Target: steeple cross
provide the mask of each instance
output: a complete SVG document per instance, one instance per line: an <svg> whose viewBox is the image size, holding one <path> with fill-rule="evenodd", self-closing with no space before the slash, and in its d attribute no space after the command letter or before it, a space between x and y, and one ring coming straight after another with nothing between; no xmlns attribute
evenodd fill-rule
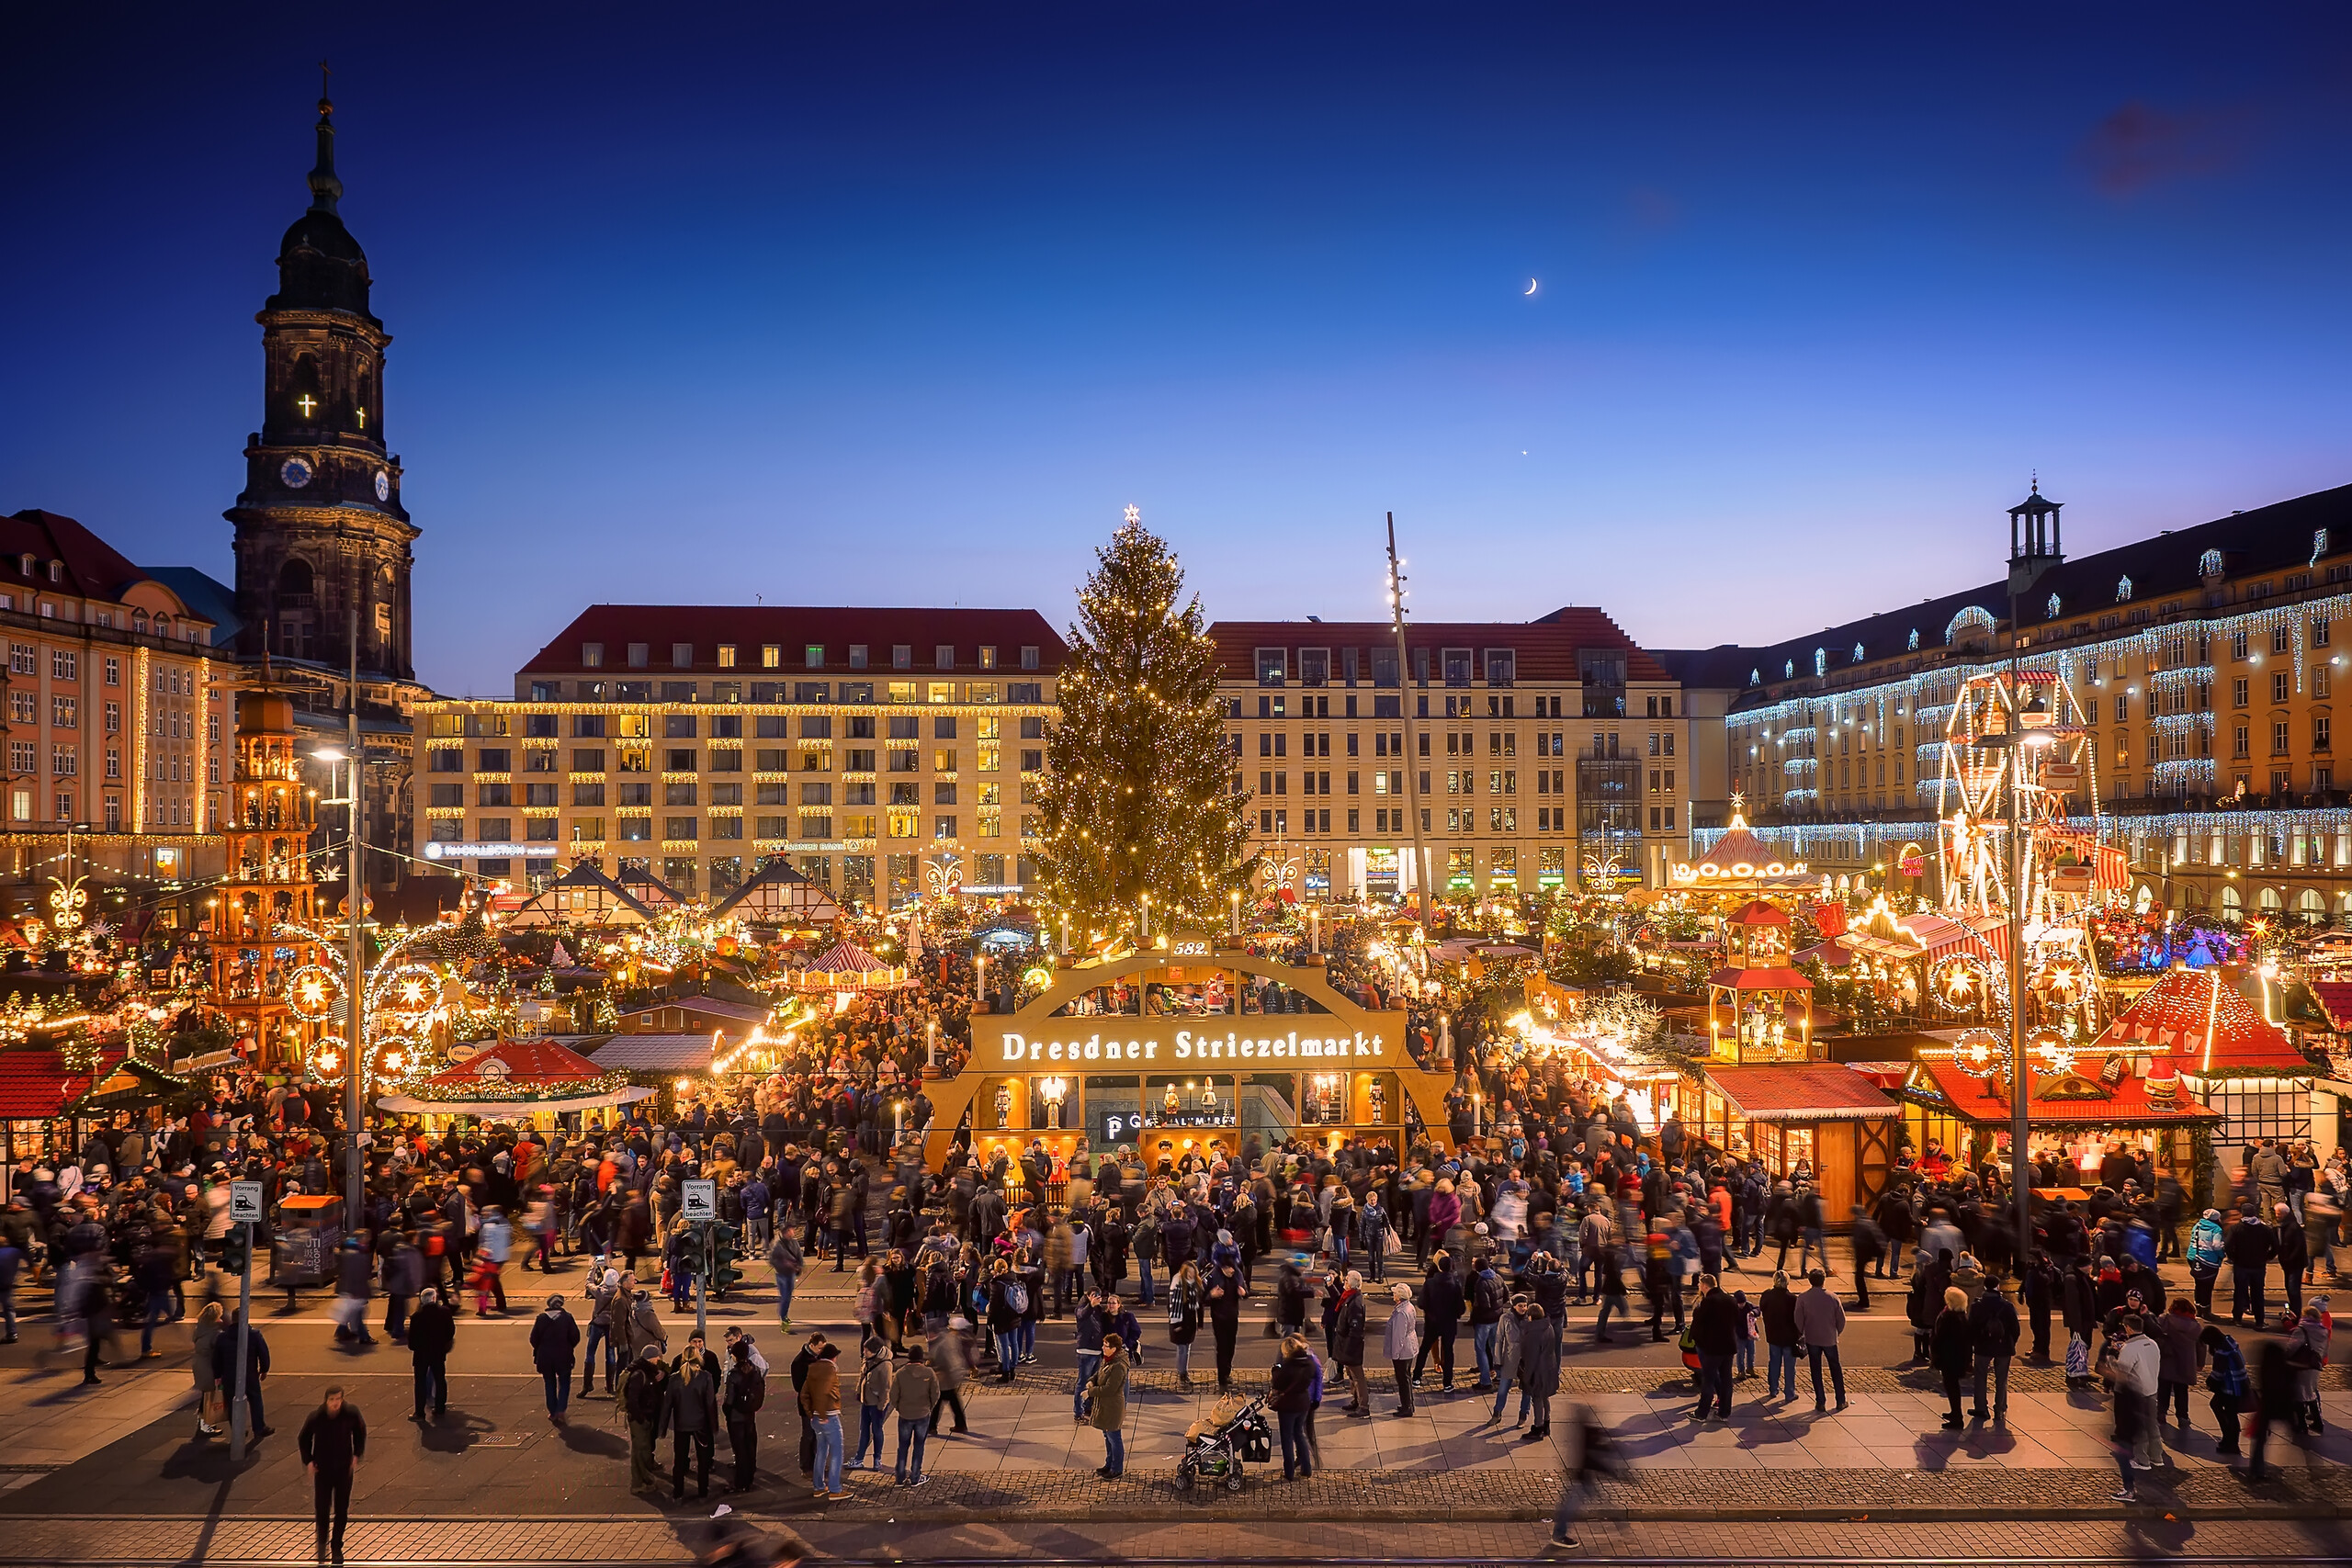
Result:
<svg viewBox="0 0 2352 1568"><path fill-rule="evenodd" d="M317 406L317 400L311 395L306 393L297 400L297 405L307 418L313 413Z"/></svg>

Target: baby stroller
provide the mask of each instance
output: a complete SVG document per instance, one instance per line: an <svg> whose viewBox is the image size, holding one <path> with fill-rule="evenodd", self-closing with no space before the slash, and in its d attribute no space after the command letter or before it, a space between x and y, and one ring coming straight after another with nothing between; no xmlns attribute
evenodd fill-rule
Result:
<svg viewBox="0 0 2352 1568"><path fill-rule="evenodd" d="M1206 1418L1188 1427L1186 1450L1180 1461L1176 1483L1178 1490L1190 1491L1200 1485L1213 1487L1220 1479L1230 1493L1243 1489L1245 1462L1268 1463L1273 1457L1273 1435L1264 1416L1265 1396L1244 1400L1236 1393L1220 1398Z"/></svg>

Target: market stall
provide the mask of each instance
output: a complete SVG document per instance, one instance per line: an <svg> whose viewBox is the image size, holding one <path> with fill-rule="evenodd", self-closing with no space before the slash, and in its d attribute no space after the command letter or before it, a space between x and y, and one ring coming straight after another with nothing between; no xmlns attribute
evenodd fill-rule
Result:
<svg viewBox="0 0 2352 1568"><path fill-rule="evenodd" d="M1343 1140L1384 1137L1400 1148L1420 1128L1442 1137L1450 1075L1419 1067L1407 1046L1405 1013L1363 1010L1331 989L1321 967L1284 965L1202 939L1183 939L1168 952L1065 966L1029 1005L1014 1012L974 1015L970 1060L960 1073L929 1087L936 1109L926 1157L942 1159L967 1117L971 1147L1017 1152L1037 1138L1058 1155L1074 1152L1081 1136L1096 1150L1131 1144L1149 1158L1176 1158L1194 1150L1238 1154L1252 1140L1262 1147L1301 1134L1337 1147Z"/></svg>

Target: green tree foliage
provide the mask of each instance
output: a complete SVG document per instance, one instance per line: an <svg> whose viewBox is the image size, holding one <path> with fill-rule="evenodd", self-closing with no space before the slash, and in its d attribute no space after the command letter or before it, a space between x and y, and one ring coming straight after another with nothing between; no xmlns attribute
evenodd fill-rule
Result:
<svg viewBox="0 0 2352 1568"><path fill-rule="evenodd" d="M1079 616L1058 681L1060 714L1048 739L1048 773L1040 802L1038 870L1048 906L1069 914L1076 930L1131 930L1147 894L1159 919L1215 923L1226 917L1228 891L1243 887L1250 866L1246 796L1238 790L1216 686L1216 657L1197 597L1183 600L1182 567L1164 541L1144 529L1131 507L1125 523L1097 554L1098 566L1080 591Z"/></svg>

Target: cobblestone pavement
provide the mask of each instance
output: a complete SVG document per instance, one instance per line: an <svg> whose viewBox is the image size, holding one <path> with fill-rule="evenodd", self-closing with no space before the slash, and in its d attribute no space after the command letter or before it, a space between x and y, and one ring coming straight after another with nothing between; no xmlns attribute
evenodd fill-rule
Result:
<svg viewBox="0 0 2352 1568"><path fill-rule="evenodd" d="M2197 1521L2153 1517L2131 1521L1787 1524L1592 1521L1577 1526L1577 1549L1549 1548L1546 1525L1424 1522L1408 1529L1368 1524L1193 1524L1176 1530L1159 1523L906 1526L808 1523L797 1533L812 1562L978 1565L1017 1559L1042 1568L1077 1562L1394 1563L1419 1568L1589 1561L1682 1565L1976 1563L2105 1564L2162 1561L2194 1563L2352 1562L2352 1528L2325 1521ZM354 1520L345 1545L351 1564L471 1565L686 1563L709 1538L707 1525L618 1517L556 1520ZM110 1519L83 1516L31 1521L8 1532L0 1561L11 1564L260 1564L311 1562L310 1520ZM763 1520L752 1527L789 1540Z"/></svg>

